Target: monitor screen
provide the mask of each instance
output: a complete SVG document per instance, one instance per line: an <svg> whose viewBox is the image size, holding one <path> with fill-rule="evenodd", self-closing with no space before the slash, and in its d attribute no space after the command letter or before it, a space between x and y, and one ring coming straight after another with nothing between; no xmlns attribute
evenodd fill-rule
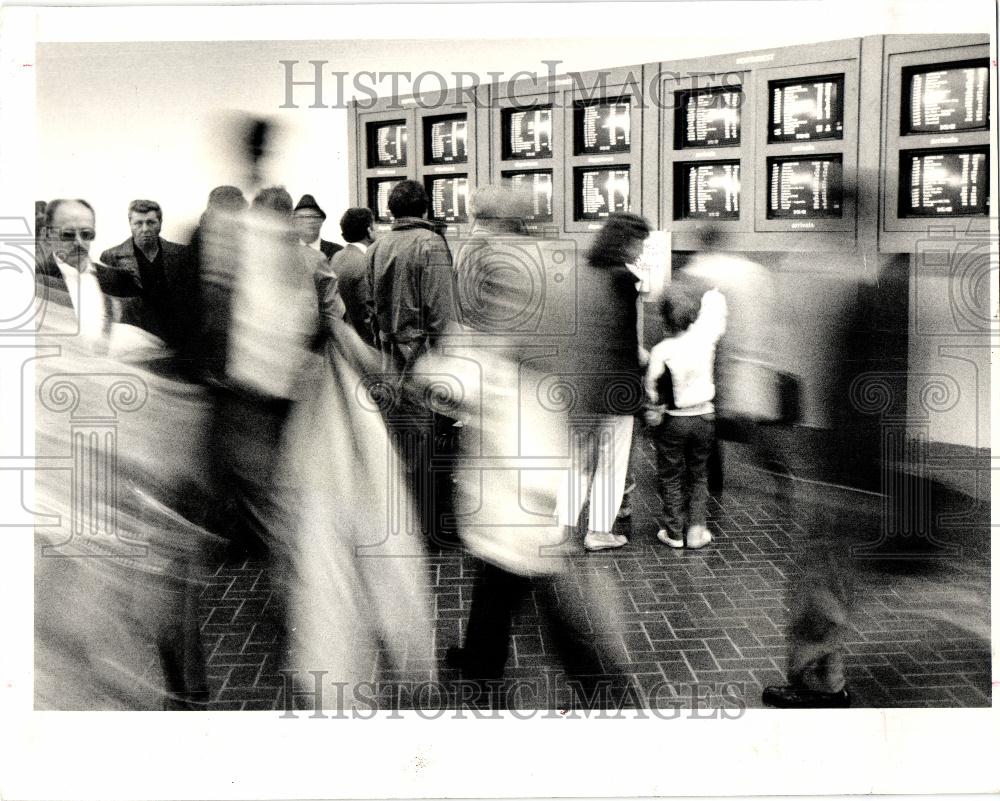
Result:
<svg viewBox="0 0 1000 801"><path fill-rule="evenodd" d="M985 130L989 128L989 71L987 58L976 61L906 68L903 72L902 134L933 133L952 131Z"/></svg>
<svg viewBox="0 0 1000 801"><path fill-rule="evenodd" d="M552 158L552 110L551 106L533 108L510 108L502 110L503 159Z"/></svg>
<svg viewBox="0 0 1000 801"><path fill-rule="evenodd" d="M388 204L389 196L393 188L404 179L398 178L390 179L369 179L368 183L369 207L379 222L388 222L392 219Z"/></svg>
<svg viewBox="0 0 1000 801"><path fill-rule="evenodd" d="M551 222L553 218L553 175L550 169L540 171L504 172L503 177L515 192L524 193L527 199L528 209L525 219L530 222Z"/></svg>
<svg viewBox="0 0 1000 801"><path fill-rule="evenodd" d="M575 220L602 220L612 213L629 211L630 189L629 168L622 165L604 168L577 168L574 175Z"/></svg>
<svg viewBox="0 0 1000 801"><path fill-rule="evenodd" d="M768 158L768 202L767 217L771 219L793 219L838 218L842 216L843 195L842 180L842 157L838 155L809 158Z"/></svg>
<svg viewBox="0 0 1000 801"><path fill-rule="evenodd" d="M900 153L900 217L926 217L976 215L987 215L989 210L989 163L987 146L977 148L926 151L904 151Z"/></svg>
<svg viewBox="0 0 1000 801"><path fill-rule="evenodd" d="M630 151L631 131L631 103L629 97L616 100L606 100L578 104L575 110L575 153L579 155L600 154L614 152L626 152Z"/></svg>
<svg viewBox="0 0 1000 801"><path fill-rule="evenodd" d="M367 148L369 168L406 166L407 160L407 149L408 133L404 119L385 122L369 123L367 127L368 135L368 143Z"/></svg>
<svg viewBox="0 0 1000 801"><path fill-rule="evenodd" d="M430 218L437 221L449 223L459 223L467 221L467 206L469 191L467 175L448 175L446 176L434 176L425 178L426 191L430 199Z"/></svg>
<svg viewBox="0 0 1000 801"><path fill-rule="evenodd" d="M742 88L726 86L703 90L678 92L676 99L678 112L675 118L676 130L675 147L679 149L738 145L741 140L741 108L743 100Z"/></svg>
<svg viewBox="0 0 1000 801"><path fill-rule="evenodd" d="M675 165L675 219L705 219L734 220L740 217L740 162L728 161L689 163L679 163Z"/></svg>
<svg viewBox="0 0 1000 801"><path fill-rule="evenodd" d="M426 164L439 164L462 163L467 161L467 144L468 126L466 113L444 117L429 117L424 119L424 160Z"/></svg>
<svg viewBox="0 0 1000 801"><path fill-rule="evenodd" d="M774 143L843 138L843 109L844 75L840 75L769 82L770 102L769 116L770 120L768 141Z"/></svg>

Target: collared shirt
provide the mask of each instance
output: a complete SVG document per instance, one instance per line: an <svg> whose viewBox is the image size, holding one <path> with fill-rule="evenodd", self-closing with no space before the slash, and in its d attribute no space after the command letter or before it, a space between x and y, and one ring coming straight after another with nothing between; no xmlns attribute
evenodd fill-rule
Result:
<svg viewBox="0 0 1000 801"><path fill-rule="evenodd" d="M307 246L315 251L322 252L321 245L321 238L319 235L313 242L307 243Z"/></svg>
<svg viewBox="0 0 1000 801"><path fill-rule="evenodd" d="M53 258L64 280L79 322L79 330L84 339L93 343L99 341L103 335L106 321L104 299L96 273L92 268L82 272L58 258Z"/></svg>
<svg viewBox="0 0 1000 801"><path fill-rule="evenodd" d="M369 246L362 242L353 242L348 244L348 246L352 246L360 250L363 254L367 252Z"/></svg>

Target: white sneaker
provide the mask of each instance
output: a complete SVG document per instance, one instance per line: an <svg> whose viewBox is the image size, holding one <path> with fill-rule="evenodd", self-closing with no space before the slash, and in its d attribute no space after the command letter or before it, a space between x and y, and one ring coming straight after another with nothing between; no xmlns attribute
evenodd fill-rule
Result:
<svg viewBox="0 0 1000 801"><path fill-rule="evenodd" d="M691 526L686 533L686 547L690 549L699 549L709 544L712 540L712 536L705 526Z"/></svg>
<svg viewBox="0 0 1000 801"><path fill-rule="evenodd" d="M626 545L628 541L626 537L605 532L588 531L584 540L584 546L586 551L595 551L618 548Z"/></svg>
<svg viewBox="0 0 1000 801"><path fill-rule="evenodd" d="M670 538L668 532L664 529L660 529L657 533L657 538L662 542L672 548L679 549L684 547L684 543L683 539L678 540Z"/></svg>

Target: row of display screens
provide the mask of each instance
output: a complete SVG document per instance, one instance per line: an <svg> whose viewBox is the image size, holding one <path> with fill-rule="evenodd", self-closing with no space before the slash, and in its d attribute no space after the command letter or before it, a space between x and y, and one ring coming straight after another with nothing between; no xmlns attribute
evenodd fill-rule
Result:
<svg viewBox="0 0 1000 801"><path fill-rule="evenodd" d="M631 100L625 99L599 101L578 106L576 110L576 153L581 155L628 152L631 146ZM524 159L551 158L553 151L552 110L550 106L525 109L504 109L502 121L505 159ZM428 165L457 164L468 162L468 122L466 114L423 118L424 133L423 164ZM408 155L408 136L405 120L394 120L368 124L367 147L369 168L406 167Z"/></svg>
<svg viewBox="0 0 1000 801"><path fill-rule="evenodd" d="M576 219L586 221L599 221L614 212L630 211L630 171L627 166L602 168L583 168L575 171L576 201ZM446 223L463 223L468 221L469 180L466 174L428 176L424 180L430 203L429 218ZM551 170L504 173L504 181L526 196L528 206L524 218L530 222L552 222L554 184ZM388 222L391 218L388 206L389 196L393 188L401 179L370 179L368 183L369 205L379 222Z"/></svg>
<svg viewBox="0 0 1000 801"><path fill-rule="evenodd" d="M987 147L905 151L900 154L899 217L921 217L982 215L989 214L989 175ZM767 219L808 219L841 218L844 205L843 165L841 155L767 158ZM740 164L738 160L674 164L674 206L676 219L739 220L741 207ZM575 221L599 221L613 212L630 210L630 171L627 164L596 168L576 168L573 173ZM430 217L449 224L467 222L468 178L462 174L425 177L425 185L431 201ZM504 171L503 179L529 199L526 220L533 222L552 222L554 187L552 170ZM368 203L380 221L389 221L388 196L400 179L370 179Z"/></svg>
<svg viewBox="0 0 1000 801"><path fill-rule="evenodd" d="M986 59L906 68L903 72L902 135L981 130L989 129L989 71ZM769 111L768 142L776 143L844 138L844 74L769 82ZM738 146L742 138L741 111L745 95L738 85L676 92L675 149ZM577 104L574 110L574 153L579 155L629 152L631 145L631 99L625 98ZM501 118L502 156L504 160L552 158L553 152L553 111L551 105L503 109ZM465 113L424 119L424 163L429 165L463 163L468 159L468 122ZM407 162L407 130L404 120L368 124L368 167L404 167Z"/></svg>

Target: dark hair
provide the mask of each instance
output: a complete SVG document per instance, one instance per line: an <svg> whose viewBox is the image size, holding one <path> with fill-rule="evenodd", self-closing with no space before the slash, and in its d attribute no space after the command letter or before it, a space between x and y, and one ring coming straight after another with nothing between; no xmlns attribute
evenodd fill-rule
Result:
<svg viewBox="0 0 1000 801"><path fill-rule="evenodd" d="M701 304L701 297L695 287L672 283L664 289L659 302L659 309L664 327L664 331L667 336L675 336L685 331L698 317Z"/></svg>
<svg viewBox="0 0 1000 801"><path fill-rule="evenodd" d="M58 198L49 202L45 210L45 225L47 228L52 226L52 222L59 207L64 204L69 203L77 203L87 208L96 219L96 214L92 205L83 199Z"/></svg>
<svg viewBox="0 0 1000 801"><path fill-rule="evenodd" d="M268 187L260 191L255 197L252 204L254 208L266 208L278 212L283 215L291 216L293 209L293 201L290 195L285 188L280 187Z"/></svg>
<svg viewBox="0 0 1000 801"><path fill-rule="evenodd" d="M698 230L698 240L700 248L705 251L712 251L718 248L722 241L722 231L716 226L710 224Z"/></svg>
<svg viewBox="0 0 1000 801"><path fill-rule="evenodd" d="M129 218L133 213L142 214L153 212L157 215L157 219L162 223L162 211L160 206L157 202L150 200L138 199L133 201L129 204L128 211Z"/></svg>
<svg viewBox="0 0 1000 801"><path fill-rule="evenodd" d="M244 210L247 206L247 202L241 190L234 186L228 185L223 185L213 188L208 197L208 208L224 210L233 212Z"/></svg>
<svg viewBox="0 0 1000 801"><path fill-rule="evenodd" d="M368 235L368 231L374 223L374 214L369 208L355 207L347 209L340 219L340 228L344 240L349 243L363 241Z"/></svg>
<svg viewBox="0 0 1000 801"><path fill-rule="evenodd" d="M630 213L613 213L608 218L604 225L598 232L587 254L587 258L590 264L597 267L613 267L625 265L627 259L627 246L636 240L643 241L649 236L651 228L647 220L642 216Z"/></svg>
<svg viewBox="0 0 1000 801"><path fill-rule="evenodd" d="M393 218L410 217L421 217L426 213L429 203L429 198L423 185L416 181L410 180L403 180L393 187L388 198L388 206Z"/></svg>
<svg viewBox="0 0 1000 801"><path fill-rule="evenodd" d="M487 185L479 188L472 194L469 203L469 210L477 225L485 225L493 230L511 233L527 233L524 221L528 208L527 193L516 191L509 185Z"/></svg>

